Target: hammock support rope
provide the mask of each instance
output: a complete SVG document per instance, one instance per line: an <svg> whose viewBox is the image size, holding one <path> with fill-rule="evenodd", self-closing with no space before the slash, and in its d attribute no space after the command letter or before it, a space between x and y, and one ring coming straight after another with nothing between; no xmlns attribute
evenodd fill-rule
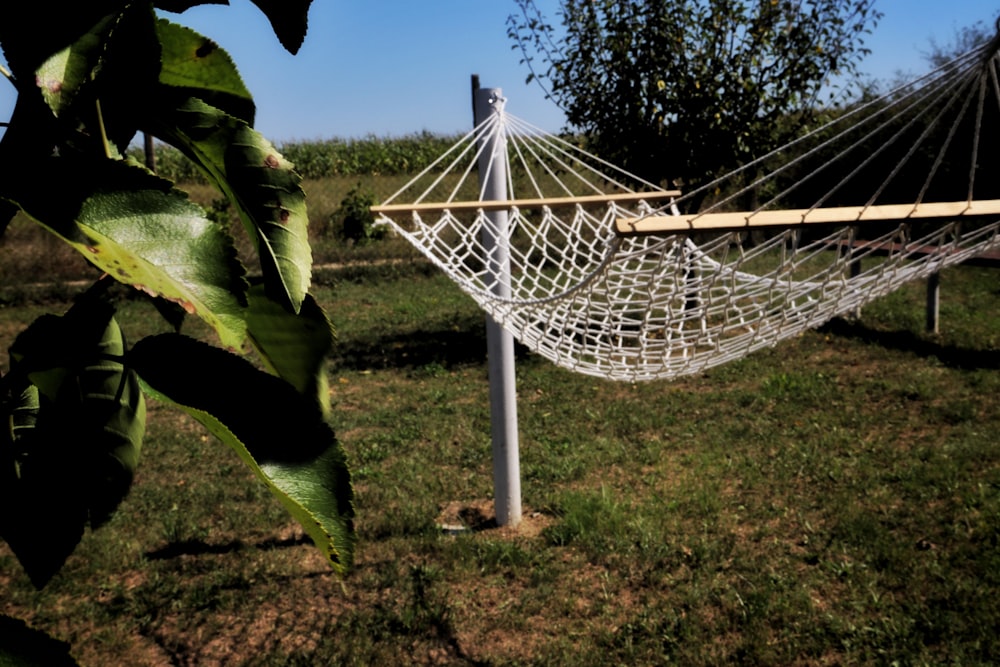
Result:
<svg viewBox="0 0 1000 667"><path fill-rule="evenodd" d="M531 350L561 366L587 375L629 382L677 378L729 362L849 313L913 280L927 278L952 265L1000 247L1000 108L997 39L918 80L846 111L796 141L691 192L664 189L628 173L504 111L490 115L435 164L373 210L379 222L400 233L471 296L489 316ZM498 201L468 182L471 174L498 167L476 165L485 144L505 146L501 159L507 194ZM490 270L492 249L483 244L483 237L500 237L508 266L502 276ZM498 230L493 220L495 211L504 212L505 227ZM752 210L739 210L739 201L760 201ZM701 203L696 213L680 213L695 201ZM866 271L850 270L865 258Z"/></svg>

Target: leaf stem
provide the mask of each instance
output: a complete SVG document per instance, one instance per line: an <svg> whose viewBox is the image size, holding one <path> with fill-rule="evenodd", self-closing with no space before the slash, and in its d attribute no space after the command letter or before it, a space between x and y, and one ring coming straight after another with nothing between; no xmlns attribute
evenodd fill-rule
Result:
<svg viewBox="0 0 1000 667"><path fill-rule="evenodd" d="M95 102L98 125L100 130L102 143L105 151L105 156L110 159L113 157L110 147L104 122L100 100L98 98Z"/></svg>

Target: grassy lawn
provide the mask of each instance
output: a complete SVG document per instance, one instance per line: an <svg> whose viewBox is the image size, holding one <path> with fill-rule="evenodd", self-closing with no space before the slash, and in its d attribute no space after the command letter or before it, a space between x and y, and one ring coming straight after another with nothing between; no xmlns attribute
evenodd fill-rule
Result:
<svg viewBox="0 0 1000 667"><path fill-rule="evenodd" d="M869 306L858 321L841 321L705 374L675 381L628 385L574 375L521 350L517 365L524 521L518 530L494 527L484 331L481 313L447 279L411 256L398 264L321 271L314 289L340 336L329 368L334 425L353 463L360 543L356 568L343 582L332 575L300 530L231 452L181 415L153 402L150 429L133 491L108 526L87 535L62 572L41 592L33 590L5 545L0 545L0 611L69 643L83 665L392 665L696 665L991 664L1000 651L1000 450L1000 291L996 272L964 266L942 275L941 335L923 333L923 284L912 285ZM23 296L0 310L0 327L5 341L41 307ZM127 332L152 326L149 307L133 300L122 311ZM440 524L464 524L465 531L443 531Z"/></svg>

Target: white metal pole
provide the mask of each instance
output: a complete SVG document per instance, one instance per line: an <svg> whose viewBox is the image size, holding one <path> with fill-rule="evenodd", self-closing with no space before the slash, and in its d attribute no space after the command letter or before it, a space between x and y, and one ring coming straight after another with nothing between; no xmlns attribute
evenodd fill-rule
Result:
<svg viewBox="0 0 1000 667"><path fill-rule="evenodd" d="M491 426L496 522L502 526L515 526L522 520L517 415L513 336L502 328L491 316L487 315L486 324L491 413ZM494 293L502 297L509 297L511 293L508 214L506 210L486 212L481 238L488 256L487 278ZM508 198L507 180L506 142L502 132L490 133L484 140L478 163L483 200L504 200ZM500 88L477 88L475 77L473 87L475 125L495 114L501 114L504 101Z"/></svg>

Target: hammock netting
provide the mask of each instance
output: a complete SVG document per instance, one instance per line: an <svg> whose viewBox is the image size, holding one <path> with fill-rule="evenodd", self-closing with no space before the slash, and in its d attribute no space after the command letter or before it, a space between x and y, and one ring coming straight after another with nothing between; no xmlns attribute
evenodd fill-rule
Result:
<svg viewBox="0 0 1000 667"><path fill-rule="evenodd" d="M500 98L492 114L425 171L375 210L378 220L406 238L527 348L559 365L584 374L624 381L666 379L696 373L744 356L858 309L895 289L1000 246L1000 177L998 43L996 39L933 72L873 100L829 112L830 121L775 151L691 192L667 192L585 152L573 140L549 134L506 112ZM502 175L508 201L484 200L483 184L494 168ZM949 215L926 217L919 212L934 202L950 202ZM755 225L778 212L790 212L780 224ZM648 233L631 233L650 221L662 223ZM829 213L822 224L809 224L809 215Z"/></svg>

